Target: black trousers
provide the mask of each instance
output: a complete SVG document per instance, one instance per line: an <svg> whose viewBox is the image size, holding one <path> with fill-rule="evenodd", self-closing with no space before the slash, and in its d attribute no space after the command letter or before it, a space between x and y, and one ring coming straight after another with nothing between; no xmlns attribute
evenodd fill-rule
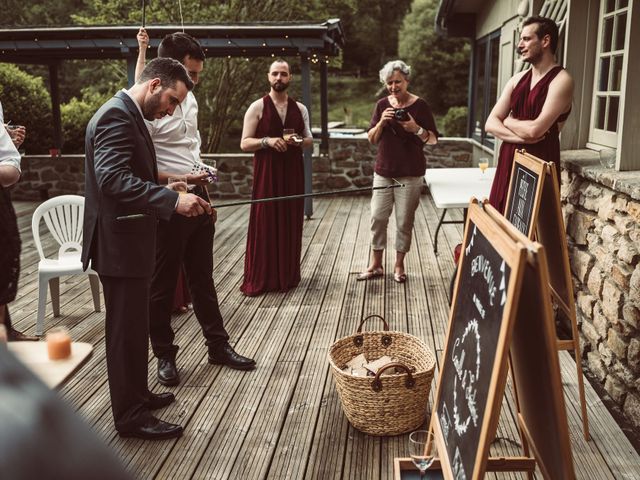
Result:
<svg viewBox="0 0 640 480"><path fill-rule="evenodd" d="M148 376L149 290L150 278L128 278L104 276L100 275L105 299L106 315L106 355L109 385L112 409L116 431L130 429L144 420L150 413L144 404L148 399L149 393L147 380Z"/></svg>
<svg viewBox="0 0 640 480"><path fill-rule="evenodd" d="M213 250L214 224L210 216L186 217L174 213L169 221L160 221L158 228L156 265L151 284L150 307L150 335L153 351L156 357L175 360L178 348L174 343L175 334L171 326L171 316L179 269L183 263L195 314L200 324L210 352L214 352L218 346L228 341L229 336L225 330L212 275L213 271Z"/></svg>

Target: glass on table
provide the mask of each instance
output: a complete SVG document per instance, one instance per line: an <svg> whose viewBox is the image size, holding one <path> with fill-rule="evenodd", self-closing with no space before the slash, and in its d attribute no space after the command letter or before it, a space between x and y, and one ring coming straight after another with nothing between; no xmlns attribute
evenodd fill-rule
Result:
<svg viewBox="0 0 640 480"><path fill-rule="evenodd" d="M53 328L46 333L46 338L48 357L51 360L62 360L71 356L71 338L68 328L61 326Z"/></svg>
<svg viewBox="0 0 640 480"><path fill-rule="evenodd" d="M423 430L419 430L411 433L409 437L409 442L410 456L414 464L420 472L420 479L424 478L427 470L433 463L437 454L434 440L433 431Z"/></svg>
<svg viewBox="0 0 640 480"><path fill-rule="evenodd" d="M483 175L484 175L485 170L489 167L489 158L487 157L483 157L479 159L478 166L480 169Z"/></svg>
<svg viewBox="0 0 640 480"><path fill-rule="evenodd" d="M185 194L188 192L187 177L186 175L172 175L168 177L168 184L169 188L181 194Z"/></svg>

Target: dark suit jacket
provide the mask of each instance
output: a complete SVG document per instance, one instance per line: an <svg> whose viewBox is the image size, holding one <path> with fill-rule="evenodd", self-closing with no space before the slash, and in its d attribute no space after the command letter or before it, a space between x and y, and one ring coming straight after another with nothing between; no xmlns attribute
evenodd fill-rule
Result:
<svg viewBox="0 0 640 480"><path fill-rule="evenodd" d="M85 142L85 200L82 262L86 270L90 260L92 268L102 275L120 277L150 277L154 271L156 248L156 232L158 219L168 220L174 211L178 194L158 185L155 150L141 114L132 99L121 91L103 105L92 118L87 127ZM136 214L135 218L117 218Z"/></svg>

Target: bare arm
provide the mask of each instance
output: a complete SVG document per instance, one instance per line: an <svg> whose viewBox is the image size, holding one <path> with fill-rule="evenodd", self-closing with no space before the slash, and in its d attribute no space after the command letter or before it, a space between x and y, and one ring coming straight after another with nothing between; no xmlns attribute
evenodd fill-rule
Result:
<svg viewBox="0 0 640 480"><path fill-rule="evenodd" d="M485 126L485 130L489 133L503 141L511 143L528 143L524 139L516 134L504 125L504 120L509 116L510 110L510 100L513 89L519 80L522 74L511 77L488 117Z"/></svg>
<svg viewBox="0 0 640 480"><path fill-rule="evenodd" d="M532 120L519 120L509 116L504 121L504 125L510 130L522 138L529 141L542 137L551 127L558 117L569 110L571 104L573 93L573 81L570 75L565 71L561 71L551 83L541 112L539 116Z"/></svg>
<svg viewBox="0 0 640 480"><path fill-rule="evenodd" d="M10 186L14 184L19 181L20 175L20 171L13 166L7 165L0 165L0 185L5 188Z"/></svg>
<svg viewBox="0 0 640 480"><path fill-rule="evenodd" d="M135 80L137 81L145 67L146 59L146 51L148 47L149 43L149 38L147 33L144 28L140 28L140 29L136 37L138 42L139 47L139 51L135 71Z"/></svg>
<svg viewBox="0 0 640 480"><path fill-rule="evenodd" d="M265 145L263 145L263 139L255 137L257 128L262 112L262 100L258 100L250 105L244 117L242 136L240 145L242 152L254 152L264 148L272 148L280 152L286 151L287 145L283 138L277 137L265 137Z"/></svg>
<svg viewBox="0 0 640 480"><path fill-rule="evenodd" d="M16 183L20 178L20 155L17 150L12 139L2 123L0 123L0 184L3 187L8 187Z"/></svg>
<svg viewBox="0 0 640 480"><path fill-rule="evenodd" d="M379 142L380 138L385 127L394 117L394 109L390 107L383 111L379 122L372 128L367 132L369 142L375 145Z"/></svg>

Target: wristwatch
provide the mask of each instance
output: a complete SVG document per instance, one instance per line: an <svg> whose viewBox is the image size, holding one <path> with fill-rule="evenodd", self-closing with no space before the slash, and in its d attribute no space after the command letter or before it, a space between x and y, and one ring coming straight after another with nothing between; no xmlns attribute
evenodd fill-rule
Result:
<svg viewBox="0 0 640 480"><path fill-rule="evenodd" d="M415 132L415 135L420 136L424 133L424 129L422 127L418 127L420 128Z"/></svg>

